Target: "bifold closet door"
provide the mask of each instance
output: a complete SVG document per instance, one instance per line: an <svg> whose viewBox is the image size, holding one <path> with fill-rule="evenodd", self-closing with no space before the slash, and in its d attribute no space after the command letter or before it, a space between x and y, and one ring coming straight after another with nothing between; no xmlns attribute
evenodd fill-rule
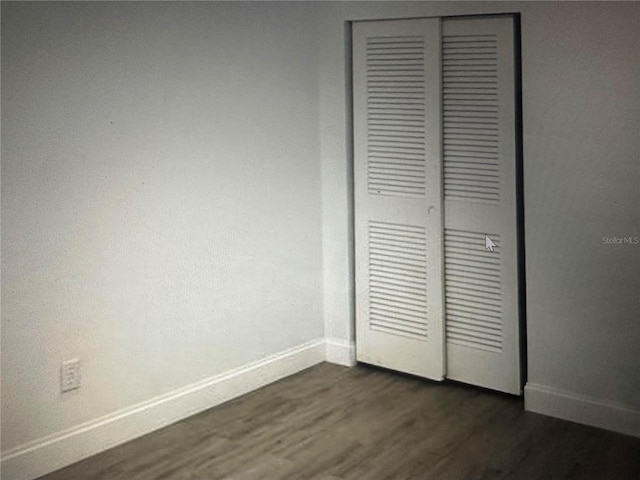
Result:
<svg viewBox="0 0 640 480"><path fill-rule="evenodd" d="M514 41L513 18L506 17L443 19L442 26L443 153L446 360L448 378L510 393L521 394L519 339L517 254L516 159ZM487 235L495 247L487 248Z"/></svg>
<svg viewBox="0 0 640 480"><path fill-rule="evenodd" d="M404 21L357 23L353 28L355 241L356 245L356 327L357 360L437 380L443 379L444 370L442 202L441 169L440 21L436 18Z"/></svg>
<svg viewBox="0 0 640 480"><path fill-rule="evenodd" d="M353 25L354 160L356 277L356 340L357 360L435 379L449 378L510 393L520 393L516 204L516 153L513 21L511 16L364 22Z"/></svg>

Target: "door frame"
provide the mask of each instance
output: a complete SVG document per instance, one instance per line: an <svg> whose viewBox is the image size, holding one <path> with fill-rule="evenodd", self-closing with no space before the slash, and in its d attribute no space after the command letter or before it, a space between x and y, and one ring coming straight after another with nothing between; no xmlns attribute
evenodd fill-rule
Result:
<svg viewBox="0 0 640 480"><path fill-rule="evenodd" d="M455 15L380 18L344 21L345 39L345 79L346 119L347 175L349 238L349 267L351 292L349 306L354 346L357 333L356 318L356 263L355 226L354 147L353 70L353 55L352 32L354 23L435 18L443 19L452 18L471 18L510 17L513 22L514 40L513 38L514 60L515 152L516 221L517 255L516 261L518 285L518 295L517 304L519 328L520 396L524 396L524 387L528 378L527 345L527 320L526 269L524 183L523 124L521 17L520 12L510 12L506 13Z"/></svg>

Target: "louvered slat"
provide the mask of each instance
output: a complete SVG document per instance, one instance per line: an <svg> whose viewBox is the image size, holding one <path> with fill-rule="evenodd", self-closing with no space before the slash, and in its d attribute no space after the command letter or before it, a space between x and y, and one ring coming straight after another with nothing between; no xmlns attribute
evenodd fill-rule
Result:
<svg viewBox="0 0 640 480"><path fill-rule="evenodd" d="M447 342L478 349L496 352L502 351L502 317L500 235L489 234L496 245L493 252L485 250L485 233L451 229L445 229L445 286L446 336Z"/></svg>
<svg viewBox="0 0 640 480"><path fill-rule="evenodd" d="M424 112L425 104L424 57L424 39L420 36L395 36L391 37L373 36L367 38L366 51L367 81L367 149L368 159L367 170L369 195L380 195L423 196L425 189L425 146Z"/></svg>
<svg viewBox="0 0 640 480"><path fill-rule="evenodd" d="M424 227L374 221L369 221L369 322L372 329L394 334L423 337L428 336L426 285L427 278L426 265L426 236Z"/></svg>
<svg viewBox="0 0 640 480"><path fill-rule="evenodd" d="M498 86L497 41L495 35L443 35L443 118L444 192L445 200L459 200L480 203L498 204L500 200L499 154L498 107Z"/></svg>

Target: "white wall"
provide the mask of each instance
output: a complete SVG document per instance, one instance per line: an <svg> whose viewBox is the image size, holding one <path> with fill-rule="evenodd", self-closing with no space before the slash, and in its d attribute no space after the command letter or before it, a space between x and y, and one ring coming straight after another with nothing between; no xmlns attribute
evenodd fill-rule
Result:
<svg viewBox="0 0 640 480"><path fill-rule="evenodd" d="M639 434L640 393L638 247L601 245L601 236L639 236L639 69L638 4L474 2L347 2L314 4L97 3L2 3L2 448L5 452L184 387L325 335L339 351L353 342L346 37L346 20L509 12L522 12L526 228L529 355L528 407L569 418L586 405L577 419L618 429L622 418ZM59 362L75 356L82 360L82 389L63 396L58 391Z"/></svg>
<svg viewBox="0 0 640 480"><path fill-rule="evenodd" d="M509 12L521 12L522 41L524 132L524 176L527 265L529 385L526 396L529 409L601 426L640 436L640 317L640 245L602 245L602 236L640 236L640 129L639 46L640 5L636 3L514 2L337 2L329 5L321 20L320 112L322 169L325 335L353 343L352 254L343 239L350 236L350 183L346 81L345 22L353 20Z"/></svg>
<svg viewBox="0 0 640 480"><path fill-rule="evenodd" d="M640 436L640 244L604 245L601 237L640 237L640 4L553 4L542 7L530 6L523 15L525 190L529 341L529 386L527 402L532 409L580 421L579 402L571 402L571 396L593 404L585 414L588 422ZM609 404L616 412L617 419L612 425L601 419ZM540 393L550 398L537 398Z"/></svg>
<svg viewBox="0 0 640 480"><path fill-rule="evenodd" d="M314 15L310 7L292 4L132 3L2 3L2 451L8 450L323 336L321 221L316 45ZM82 360L82 389L67 394L59 394L60 361L76 357Z"/></svg>

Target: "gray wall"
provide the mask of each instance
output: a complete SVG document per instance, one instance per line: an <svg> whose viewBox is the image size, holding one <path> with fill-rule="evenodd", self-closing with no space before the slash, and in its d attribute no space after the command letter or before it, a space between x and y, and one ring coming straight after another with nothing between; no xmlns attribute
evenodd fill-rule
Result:
<svg viewBox="0 0 640 480"><path fill-rule="evenodd" d="M14 447L322 336L321 223L316 41L312 10L296 4L126 3L2 3L2 450ZM82 390L59 396L59 362L76 357L82 360Z"/></svg>
<svg viewBox="0 0 640 480"><path fill-rule="evenodd" d="M603 244L602 237L640 237L640 4L584 4L558 3L538 7L531 4L523 13L523 61L525 177L529 358L529 376L531 382L623 405L640 411L640 245L627 244L615 245Z"/></svg>

